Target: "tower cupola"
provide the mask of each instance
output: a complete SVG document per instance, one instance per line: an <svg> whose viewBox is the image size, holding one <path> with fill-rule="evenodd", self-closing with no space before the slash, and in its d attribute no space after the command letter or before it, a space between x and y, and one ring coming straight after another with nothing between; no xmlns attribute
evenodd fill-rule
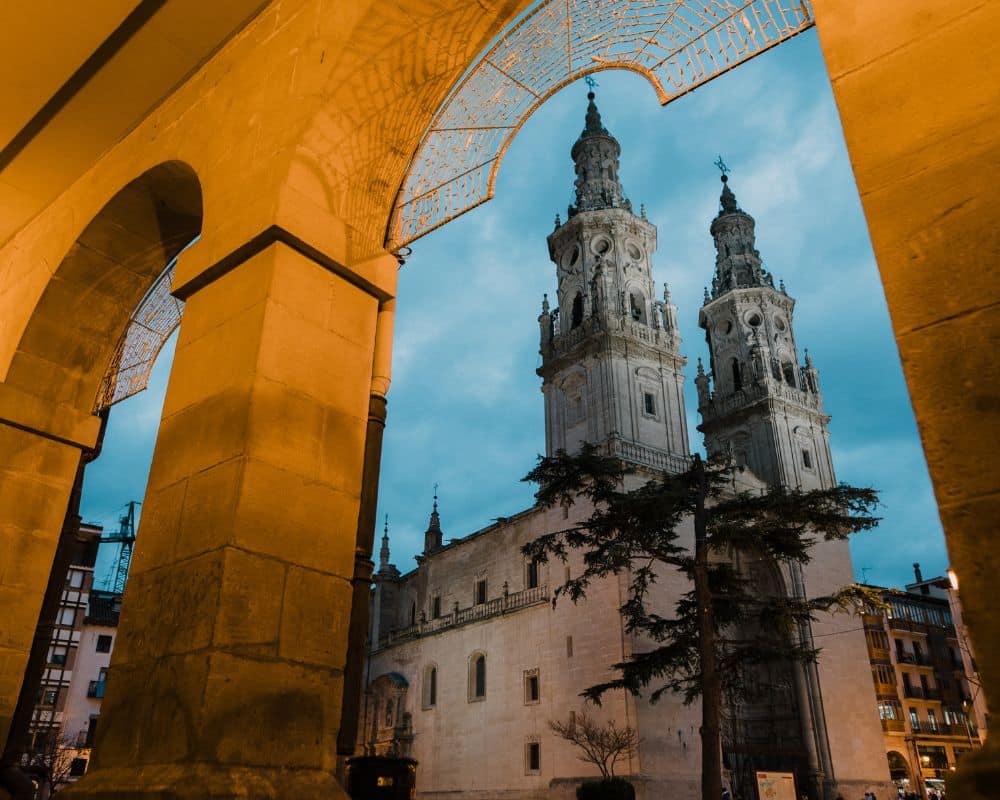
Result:
<svg viewBox="0 0 1000 800"><path fill-rule="evenodd" d="M625 198L619 177L620 144L603 125L595 100L595 92L589 91L584 130L571 149L571 154L576 170L575 193L575 204L568 208L568 217L573 218L578 212L615 208L622 208L631 211L631 203Z"/></svg>
<svg viewBox="0 0 1000 800"><path fill-rule="evenodd" d="M709 300L714 299L733 289L767 286L774 289L774 279L764 267L755 245L755 219L740 208L735 195L728 184L728 177L725 173L721 177L723 187L720 198L720 211L713 221L710 228L717 251L715 273Z"/></svg>

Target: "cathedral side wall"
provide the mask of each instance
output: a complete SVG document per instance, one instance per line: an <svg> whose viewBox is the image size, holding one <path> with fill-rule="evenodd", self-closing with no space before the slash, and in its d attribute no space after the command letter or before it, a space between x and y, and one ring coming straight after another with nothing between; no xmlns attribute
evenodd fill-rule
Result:
<svg viewBox="0 0 1000 800"><path fill-rule="evenodd" d="M573 797L573 788L581 779L597 777L596 769L578 760L576 748L556 736L548 727L549 719L567 720L571 711L636 726L635 704L621 693L608 693L600 709L584 704L580 691L611 676L610 665L621 660L626 645L617 611L624 587L609 579L592 586L587 599L576 605L562 598L555 607L545 602L482 621L448 629L378 651L371 658L370 680L391 671L401 674L409 684L403 709L412 714L412 755L418 762L418 797L458 797L485 800L520 798ZM538 535L566 524L561 510L532 512L428 558L417 573L427 571L429 586L439 587L449 598L458 596L462 609L470 606L475 575L487 574L490 600L497 596L505 579L512 592L522 590L526 564L518 548ZM486 698L471 698L470 658L480 652L487 656ZM560 562L542 566L538 582L551 588L563 582L566 569ZM437 705L425 708L427 693L423 684L428 664L437 666ZM538 670L539 702L526 700L525 671ZM541 769L535 774L528 769L527 745L534 741L541 745ZM629 764L618 763L618 774L638 774L645 750ZM415 588L417 572L402 580L401 597ZM568 564L571 571L580 570L581 562L575 559Z"/></svg>
<svg viewBox="0 0 1000 800"><path fill-rule="evenodd" d="M892 796L883 738L869 664L868 652L860 618L849 614L824 614L812 625L816 646L821 648L818 667L828 737L835 775L839 790L846 796L858 796L866 790L873 790L877 796ZM803 570L807 596L817 596L829 593L855 582L847 543L819 541L813 549L813 559Z"/></svg>

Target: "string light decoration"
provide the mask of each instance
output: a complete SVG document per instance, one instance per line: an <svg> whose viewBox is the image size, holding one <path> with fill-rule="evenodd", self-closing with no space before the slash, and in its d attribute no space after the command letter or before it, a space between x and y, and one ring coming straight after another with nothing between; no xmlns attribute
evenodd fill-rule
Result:
<svg viewBox="0 0 1000 800"><path fill-rule="evenodd" d="M587 0L545 0L499 38L467 73L434 117L412 159L394 209L387 242L390 250L402 247L492 198L499 165L509 144L525 121L546 99L570 83L605 69L626 69L647 77L664 105L814 25L812 10L806 0Z"/></svg>

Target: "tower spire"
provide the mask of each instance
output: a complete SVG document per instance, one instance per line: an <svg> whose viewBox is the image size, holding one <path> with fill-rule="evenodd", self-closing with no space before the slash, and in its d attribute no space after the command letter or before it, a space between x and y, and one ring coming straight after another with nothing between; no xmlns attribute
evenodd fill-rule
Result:
<svg viewBox="0 0 1000 800"><path fill-rule="evenodd" d="M706 296L706 303L716 299L729 290L756 287L774 287L774 279L764 267L755 245L755 219L740 208L735 195L729 185L728 169L720 157L716 164L722 172L721 179L723 186L720 198L720 209L710 227L717 252L715 274L710 297Z"/></svg>
<svg viewBox="0 0 1000 800"><path fill-rule="evenodd" d="M428 554L442 547L443 534L440 523L440 517L438 509L438 484L434 483L433 505L428 527L425 533L425 538L424 553Z"/></svg>
<svg viewBox="0 0 1000 800"><path fill-rule="evenodd" d="M575 204L568 209L568 218L580 212L612 208L624 208L631 211L631 203L625 198L618 174L619 169L620 145L604 126L596 102L596 97L593 88L597 85L592 79L588 79L589 90L584 129L571 149L571 156L576 165Z"/></svg>
<svg viewBox="0 0 1000 800"><path fill-rule="evenodd" d="M380 566L380 571L384 570L389 564L390 553L388 531L388 515L385 516L384 533L381 542L380 554L379 558Z"/></svg>

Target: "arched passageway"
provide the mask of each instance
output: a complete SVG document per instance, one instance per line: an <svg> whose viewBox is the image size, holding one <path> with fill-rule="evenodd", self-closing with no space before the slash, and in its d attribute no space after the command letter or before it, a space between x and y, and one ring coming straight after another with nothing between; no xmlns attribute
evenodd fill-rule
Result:
<svg viewBox="0 0 1000 800"><path fill-rule="evenodd" d="M163 269L200 232L202 215L199 179L187 164L169 161L152 168L117 192L86 226L55 269L15 349L0 390L0 436L0 448L7 456L0 461L0 549L4 554L5 569L0 570L0 597L16 597L18 602L4 612L4 636L0 649L4 661L23 674L42 601L46 573L35 571L51 564L82 454L96 444L100 423L93 414L104 378L117 356L116 344L123 336L131 315ZM0 692L0 733L6 733L18 693Z"/></svg>
<svg viewBox="0 0 1000 800"><path fill-rule="evenodd" d="M214 218L197 253L180 260L177 289L188 300L154 463L135 574L122 625L131 629L116 660L121 690L110 695L98 771L73 791L80 796L143 796L151 780L169 796L298 796L318 791L340 795L328 777L337 725L356 532L370 527L358 514L377 477L377 459L366 461L366 434L380 426L377 404L387 389L395 263L378 249L380 241L398 242L392 207L431 119L485 44L526 7L526 2L355 4L346 18L319 0L271 4L196 77L186 82L4 249L3 258L42 264L53 232L62 240L85 190L109 186L113 175L137 175L151 150L170 160L187 149L225 177L228 220ZM998 416L988 388L998 383L990 339L998 328L995 278L981 255L998 251L996 231L982 224L993 198L996 159L995 4L915 2L886 21L884 5L814 0L816 16L925 444L987 689L1000 685L997 626L986 584L997 554L982 551L997 514L991 432ZM33 625L30 597L42 583L80 453L97 436L93 408L100 381L138 296L122 303L117 324L74 342L51 326L87 330L87 308L57 296L65 286L53 278L51 300L75 314L61 319L43 314L16 333L1 318L0 537L18 571L0 571L0 608L11 622L0 638L0 726L4 725L21 681L25 642ZM446 192L414 217L424 226L467 205L464 190L454 206ZM986 757L966 759L959 774L980 768L985 786L998 783ZM50 335L59 345L51 362L40 343ZM275 553L277 543L301 560L291 564ZM596 14L601 4L569 3L571 8ZM290 710L301 707L313 716L297 721Z"/></svg>

